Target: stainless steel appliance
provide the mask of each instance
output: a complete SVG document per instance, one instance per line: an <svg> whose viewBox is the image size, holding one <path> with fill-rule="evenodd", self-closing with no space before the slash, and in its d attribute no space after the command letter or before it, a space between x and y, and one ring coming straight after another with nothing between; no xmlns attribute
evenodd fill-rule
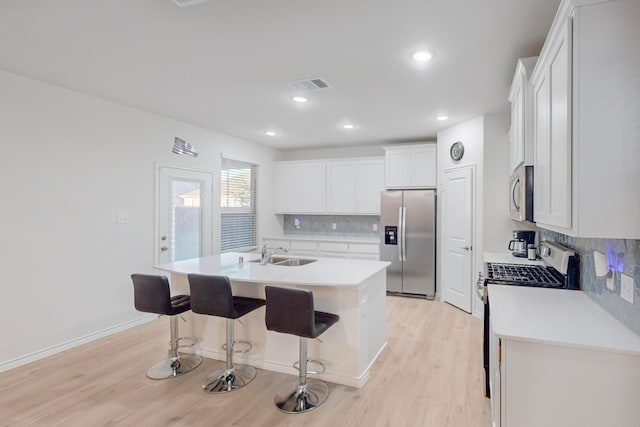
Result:
<svg viewBox="0 0 640 427"><path fill-rule="evenodd" d="M533 211L533 166L519 166L510 177L510 192L509 196L510 202L510 217L515 220L520 221L527 221L534 222Z"/></svg>
<svg viewBox="0 0 640 427"><path fill-rule="evenodd" d="M435 190L399 190L383 192L381 196L381 217L380 221L383 233L383 238L380 245L380 259L392 263L387 269L387 292L393 293L427 297L429 299L435 298L435 254L436 246L435 242L436 230L436 195Z"/></svg>
<svg viewBox="0 0 640 427"><path fill-rule="evenodd" d="M527 257L528 244L535 244L535 236L536 232L527 230L513 230L513 240L509 240L508 249L511 251L513 256L520 257Z"/></svg>
<svg viewBox="0 0 640 427"><path fill-rule="evenodd" d="M485 396L490 398L490 346L489 342L490 320L490 304L488 294L488 284L503 285L541 287L557 289L579 289L578 264L577 257L574 251L560 245L543 240L540 244L541 262L533 262L521 261L527 264L513 263L503 263L485 262L483 272L479 275L477 284L478 294L484 304L484 322L483 353L485 376Z"/></svg>

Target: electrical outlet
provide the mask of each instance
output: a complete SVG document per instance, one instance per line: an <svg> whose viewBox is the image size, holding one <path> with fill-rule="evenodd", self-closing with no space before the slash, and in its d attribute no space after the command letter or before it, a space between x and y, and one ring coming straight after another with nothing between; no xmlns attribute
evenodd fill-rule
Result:
<svg viewBox="0 0 640 427"><path fill-rule="evenodd" d="M375 222L372 226L372 229L374 232L378 230L378 226Z"/></svg>
<svg viewBox="0 0 640 427"><path fill-rule="evenodd" d="M615 272L611 271L610 271L606 279L606 285L609 290L613 291L615 287Z"/></svg>
<svg viewBox="0 0 640 427"><path fill-rule="evenodd" d="M337 228L337 224L335 223L331 223L331 228L332 230L336 230Z"/></svg>
<svg viewBox="0 0 640 427"><path fill-rule="evenodd" d="M634 304L634 279L630 276L623 274L621 276L621 297L626 300L632 304Z"/></svg>
<svg viewBox="0 0 640 427"><path fill-rule="evenodd" d="M116 218L116 224L127 224L130 222L129 215L128 213L117 213Z"/></svg>

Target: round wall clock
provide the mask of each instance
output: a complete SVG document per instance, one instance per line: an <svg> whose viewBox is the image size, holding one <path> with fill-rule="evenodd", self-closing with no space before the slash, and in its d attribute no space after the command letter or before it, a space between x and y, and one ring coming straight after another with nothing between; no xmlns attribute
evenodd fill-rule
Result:
<svg viewBox="0 0 640 427"><path fill-rule="evenodd" d="M463 142L457 141L451 146L450 151L450 155L453 160L457 161L459 160L463 157L464 153L464 147L462 143Z"/></svg>

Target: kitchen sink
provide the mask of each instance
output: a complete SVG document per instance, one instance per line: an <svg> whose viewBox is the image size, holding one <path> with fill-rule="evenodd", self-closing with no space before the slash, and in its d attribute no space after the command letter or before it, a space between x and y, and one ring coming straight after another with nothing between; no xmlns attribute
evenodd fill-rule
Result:
<svg viewBox="0 0 640 427"><path fill-rule="evenodd" d="M276 265L281 266L300 266L308 264L317 261L317 259L298 258L280 257L271 257L268 262L268 264ZM260 259L249 261L252 262L259 263Z"/></svg>

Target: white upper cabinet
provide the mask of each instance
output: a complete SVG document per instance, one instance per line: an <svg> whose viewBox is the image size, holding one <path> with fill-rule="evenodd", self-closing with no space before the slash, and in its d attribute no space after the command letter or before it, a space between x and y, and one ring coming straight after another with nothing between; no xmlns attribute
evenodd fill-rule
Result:
<svg viewBox="0 0 640 427"><path fill-rule="evenodd" d="M571 55L571 19L565 17L559 30L553 34L553 39L548 39L548 49L541 54L540 68L536 68L532 81L534 94L534 129L535 151L534 178L534 219L538 223L569 229L572 222L571 211L571 150L572 140L570 130L570 84L571 78L569 74Z"/></svg>
<svg viewBox="0 0 640 427"><path fill-rule="evenodd" d="M311 161L294 161L276 162L275 172L276 213L349 214L364 214L379 215L380 203L380 193L384 188L384 158L358 158Z"/></svg>
<svg viewBox="0 0 640 427"><path fill-rule="evenodd" d="M532 76L534 96L534 218L538 226L576 237L640 239L640 192L637 188L640 178L640 103L638 99L640 56L638 45L640 38L640 2L636 0L564 0L561 4Z"/></svg>
<svg viewBox="0 0 640 427"><path fill-rule="evenodd" d="M385 182L386 188L392 189L397 188L432 188L436 187L436 143L422 144L389 146L384 147L385 151Z"/></svg>
<svg viewBox="0 0 640 427"><path fill-rule="evenodd" d="M327 161L327 213L343 214L354 213L356 209L356 172L355 161Z"/></svg>
<svg viewBox="0 0 640 427"><path fill-rule="evenodd" d="M523 58L518 60L509 96L509 101L511 105L510 153L510 172L513 172L519 166L523 164L530 165L533 161L533 99L532 88L530 77L538 57L531 57L529 58Z"/></svg>
<svg viewBox="0 0 640 427"><path fill-rule="evenodd" d="M326 163L322 161L297 161L295 162L277 162L275 170L275 196L277 213L326 213Z"/></svg>
<svg viewBox="0 0 640 427"><path fill-rule="evenodd" d="M356 212L360 214L365 214L380 215L380 195L384 188L384 158L377 158L375 159L368 159L358 160L355 165L356 185Z"/></svg>

